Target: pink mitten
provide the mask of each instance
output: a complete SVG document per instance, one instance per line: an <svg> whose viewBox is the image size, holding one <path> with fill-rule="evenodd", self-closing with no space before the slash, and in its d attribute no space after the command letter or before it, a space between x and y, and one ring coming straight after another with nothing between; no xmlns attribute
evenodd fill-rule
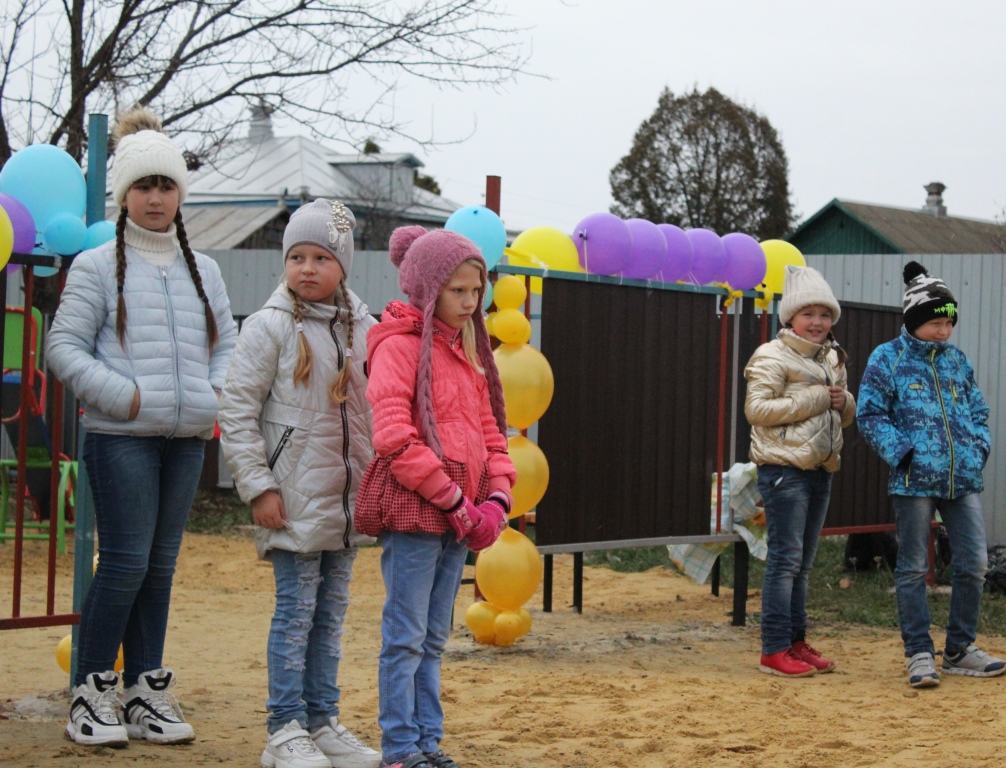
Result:
<svg viewBox="0 0 1006 768"><path fill-rule="evenodd" d="M445 515L459 542L481 526L483 519L483 513L466 497L462 495L458 501L452 508L445 510Z"/></svg>
<svg viewBox="0 0 1006 768"><path fill-rule="evenodd" d="M472 531L468 539L468 545L471 550L478 552L491 546L498 539L502 532L506 528L508 519L509 501L502 492L495 492L476 509L482 514L482 523Z"/></svg>

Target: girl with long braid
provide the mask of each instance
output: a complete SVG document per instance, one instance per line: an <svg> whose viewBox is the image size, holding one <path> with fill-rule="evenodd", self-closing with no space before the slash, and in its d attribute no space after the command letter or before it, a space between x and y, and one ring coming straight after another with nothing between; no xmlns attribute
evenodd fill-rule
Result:
<svg viewBox="0 0 1006 768"><path fill-rule="evenodd" d="M79 744L122 747L132 738L171 744L191 742L196 735L170 692L176 677L162 662L173 576L185 524L202 469L205 441L213 435L218 399L238 334L217 263L189 248L180 210L188 185L186 162L179 148L162 132L159 120L143 107L120 115L113 136L116 144L112 173L113 198L120 207L115 240L75 257L49 335L46 358L54 373L73 390L83 405L84 455L95 508L99 561L81 612L77 664L66 736ZM114 665L120 643L125 651L121 701Z"/></svg>
<svg viewBox="0 0 1006 768"><path fill-rule="evenodd" d="M357 530L352 512L358 485L373 454L371 410L366 398L366 332L376 322L346 284L353 257L354 216L342 203L318 199L293 213L283 237L285 278L262 309L245 320L220 404L221 445L241 498L253 508L259 556L272 562L276 586L276 602L267 644L268 688L267 744L260 760L266 768L377 768L381 755L361 743L340 721L340 689L337 681L352 569L360 545L374 541Z"/></svg>
<svg viewBox="0 0 1006 768"><path fill-rule="evenodd" d="M389 257L399 270L399 285L409 302L391 301L368 336L370 373L367 396L374 409L374 444L376 455L362 481L355 513L361 531L381 537L381 568L386 590L378 674L383 763L388 768L459 768L443 750L444 724L440 685L442 655L450 634L452 613L468 550L479 551L493 545L507 524L516 472L507 451L506 420L502 386L482 313L487 281L486 263L478 247L459 233L408 226L395 229L389 241Z"/></svg>

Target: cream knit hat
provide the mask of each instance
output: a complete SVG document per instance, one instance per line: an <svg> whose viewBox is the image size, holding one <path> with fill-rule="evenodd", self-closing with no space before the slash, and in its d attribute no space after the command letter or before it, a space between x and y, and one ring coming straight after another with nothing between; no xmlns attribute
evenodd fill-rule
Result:
<svg viewBox="0 0 1006 768"><path fill-rule="evenodd" d="M833 323L837 323L841 314L840 306L827 282L821 273L812 268L787 265L784 268L783 294L779 305L779 320L784 325L789 324L793 316L804 307L812 305L823 305L831 310Z"/></svg>
<svg viewBox="0 0 1006 768"><path fill-rule="evenodd" d="M122 206L130 186L138 180L150 176L160 175L171 179L177 185L179 193L179 204L183 203L187 195L188 183L188 170L183 154L170 138L162 132L160 121L146 108L137 108L119 117L116 127L116 141L112 172L113 197L117 205Z"/></svg>

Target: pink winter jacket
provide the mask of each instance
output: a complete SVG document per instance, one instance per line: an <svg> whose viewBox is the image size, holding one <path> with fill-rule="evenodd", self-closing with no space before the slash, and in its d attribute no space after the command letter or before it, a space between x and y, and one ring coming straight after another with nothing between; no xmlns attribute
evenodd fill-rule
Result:
<svg viewBox="0 0 1006 768"><path fill-rule="evenodd" d="M387 306L380 323L372 327L367 334L369 381L366 395L373 409L374 448L378 457L390 456L400 452L391 462L391 472L402 486L415 491L428 500L445 490L451 482L440 459L422 440L415 403L417 373L423 317L419 309L399 301L393 301ZM436 424L445 458L464 463L468 472L464 494L474 501L484 467L488 467L489 492L499 489L509 492L516 478L516 472L507 452L507 438L500 431L491 408L486 377L469 364L461 345L460 333L433 317L432 386ZM436 521L430 533L445 533L449 527L445 517ZM388 527L398 530L411 529L406 520L399 528L393 519Z"/></svg>

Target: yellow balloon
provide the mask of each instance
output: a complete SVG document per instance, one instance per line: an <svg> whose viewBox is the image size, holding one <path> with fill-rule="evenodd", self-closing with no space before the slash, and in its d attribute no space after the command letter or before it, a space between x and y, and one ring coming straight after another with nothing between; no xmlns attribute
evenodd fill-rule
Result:
<svg viewBox="0 0 1006 768"><path fill-rule="evenodd" d="M522 626L521 636L528 634L532 627L532 618L530 613L527 609L522 607L518 612L521 618Z"/></svg>
<svg viewBox="0 0 1006 768"><path fill-rule="evenodd" d="M92 568L92 575L96 572L98 566L99 560L99 556L97 552L93 557Z"/></svg>
<svg viewBox="0 0 1006 768"><path fill-rule="evenodd" d="M512 308L498 310L493 321L493 335L503 343L522 344L530 329L530 323L521 310Z"/></svg>
<svg viewBox="0 0 1006 768"><path fill-rule="evenodd" d="M501 608L516 611L534 595L542 576L543 566L535 545L523 534L509 527L504 529L499 539L489 548L480 552L475 564L475 579L481 593L492 604Z"/></svg>
<svg viewBox="0 0 1006 768"><path fill-rule="evenodd" d="M515 611L503 611L496 618L494 623L495 629L495 644L502 647L506 647L512 645L523 633L521 631L523 624L520 614Z"/></svg>
<svg viewBox="0 0 1006 768"><path fill-rule="evenodd" d="M526 429L543 415L551 401L554 391L554 380L552 370L545 357L536 349L526 344L512 344L502 344L493 352L502 382L508 424L520 430Z"/></svg>
<svg viewBox="0 0 1006 768"><path fill-rule="evenodd" d="M71 668L72 638L72 634L68 634L60 640L56 648L55 655L57 663L64 672L69 673Z"/></svg>
<svg viewBox="0 0 1006 768"><path fill-rule="evenodd" d="M487 331L490 336L495 336L493 325L495 320L496 312L489 312L485 318L485 323Z"/></svg>
<svg viewBox="0 0 1006 768"><path fill-rule="evenodd" d="M546 226L537 226L529 229L521 233L506 251L510 263L515 265L570 272L583 272L575 246L571 238L565 233L555 228ZM542 290L541 278L533 277L531 281L532 293L540 294Z"/></svg>
<svg viewBox="0 0 1006 768"><path fill-rule="evenodd" d="M13 251L14 239L14 233L13 226L6 211L0 205L0 268L3 268L8 262Z"/></svg>
<svg viewBox="0 0 1006 768"><path fill-rule="evenodd" d="M120 673L124 670L124 651L122 645L120 645L117 656L116 660L114 663L113 668L115 672Z"/></svg>
<svg viewBox="0 0 1006 768"><path fill-rule="evenodd" d="M774 294L781 295L783 287L784 269L787 264L799 266L806 266L806 260L800 251L790 243L782 240L767 240L760 243L766 257L767 268L764 280L758 288L770 296Z"/></svg>
<svg viewBox="0 0 1006 768"><path fill-rule="evenodd" d="M496 632L494 622L501 609L486 601L478 601L470 605L466 611L465 621L467 626L473 633L475 641L482 643L489 644L494 642Z"/></svg>
<svg viewBox="0 0 1006 768"><path fill-rule="evenodd" d="M527 296L527 291L523 278L513 275L505 275L498 279L494 287L494 300L499 310L513 309L518 310L524 306Z"/></svg>
<svg viewBox="0 0 1006 768"><path fill-rule="evenodd" d="M545 493L549 480L549 466L544 454L537 445L524 436L518 435L508 439L508 451L517 473L516 483L510 491L514 501L509 518L515 518L525 514L537 505Z"/></svg>

